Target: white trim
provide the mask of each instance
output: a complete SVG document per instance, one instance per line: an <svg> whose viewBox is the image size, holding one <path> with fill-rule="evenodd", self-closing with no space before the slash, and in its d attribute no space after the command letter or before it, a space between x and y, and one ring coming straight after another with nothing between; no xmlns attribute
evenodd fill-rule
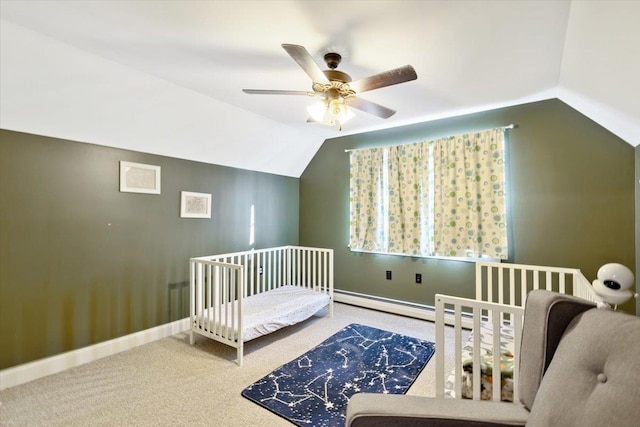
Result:
<svg viewBox="0 0 640 427"><path fill-rule="evenodd" d="M407 302L388 298L375 296L353 292L340 290L334 290L334 301L375 310L419 319L434 322L436 318L435 313L435 308L429 305ZM461 328L472 329L472 321L471 317L463 316ZM445 309L445 324L450 325L454 325L454 316Z"/></svg>
<svg viewBox="0 0 640 427"><path fill-rule="evenodd" d="M0 371L0 390L22 384L75 367L127 350L185 331L189 329L189 317L173 322L86 347L5 369Z"/></svg>
<svg viewBox="0 0 640 427"><path fill-rule="evenodd" d="M400 253L386 252L377 251L360 249L352 249L348 244L347 247L350 251L356 253L364 253L377 255L392 256L408 257L412 258L431 259L452 261L465 262L495 262L499 263L503 260L497 258L487 257L455 257L439 255L420 255Z"/></svg>

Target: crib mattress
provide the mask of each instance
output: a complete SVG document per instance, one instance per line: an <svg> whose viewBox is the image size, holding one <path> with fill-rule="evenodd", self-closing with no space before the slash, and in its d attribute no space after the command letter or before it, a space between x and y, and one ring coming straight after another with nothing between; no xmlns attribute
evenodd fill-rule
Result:
<svg viewBox="0 0 640 427"><path fill-rule="evenodd" d="M500 347L501 373L501 401L513 401L513 376L514 334L512 326L503 324L501 328ZM491 323L481 321L480 336L481 382L481 400L492 400L493 377L492 372L494 355L493 354L493 339L494 333ZM472 377L473 369L473 330L462 351L463 370L461 377L461 392L463 398L473 399L473 381ZM455 375L451 372L445 386L445 397L455 397L454 386Z"/></svg>
<svg viewBox="0 0 640 427"><path fill-rule="evenodd" d="M272 290L244 298L243 309L243 341L246 342L288 326L296 324L307 319L329 304L330 300L328 295L297 286L283 286ZM213 321L217 316L212 309L205 309L199 316L199 324L204 325L206 330L215 330L218 325ZM220 312L225 313L229 324L231 323L231 306ZM237 308L237 302L234 302L234 313Z"/></svg>

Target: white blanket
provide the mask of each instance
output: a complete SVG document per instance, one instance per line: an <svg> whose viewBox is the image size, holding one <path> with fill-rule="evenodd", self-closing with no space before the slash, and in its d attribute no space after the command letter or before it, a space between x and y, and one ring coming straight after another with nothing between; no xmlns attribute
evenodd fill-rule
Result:
<svg viewBox="0 0 640 427"><path fill-rule="evenodd" d="M265 335L287 326L293 325L307 319L329 304L329 296L323 293L315 292L306 288L295 286L285 286L245 298L243 305L243 341L246 342L260 336ZM207 325L206 329L211 331L216 329L217 323L208 321L216 319L218 313L214 313L212 309L206 309L199 314L199 324ZM222 316L226 317L229 325L231 324L231 306L221 310ZM234 302L234 312L237 312L237 302Z"/></svg>

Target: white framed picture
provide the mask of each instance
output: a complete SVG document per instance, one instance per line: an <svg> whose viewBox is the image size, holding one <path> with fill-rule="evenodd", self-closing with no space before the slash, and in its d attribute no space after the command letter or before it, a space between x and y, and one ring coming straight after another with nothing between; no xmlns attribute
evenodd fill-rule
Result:
<svg viewBox="0 0 640 427"><path fill-rule="evenodd" d="M186 218L211 218L211 194L182 191L181 194L181 217Z"/></svg>
<svg viewBox="0 0 640 427"><path fill-rule="evenodd" d="M120 192L127 192L153 194L161 194L161 167L157 166L130 162L124 161L120 161Z"/></svg>

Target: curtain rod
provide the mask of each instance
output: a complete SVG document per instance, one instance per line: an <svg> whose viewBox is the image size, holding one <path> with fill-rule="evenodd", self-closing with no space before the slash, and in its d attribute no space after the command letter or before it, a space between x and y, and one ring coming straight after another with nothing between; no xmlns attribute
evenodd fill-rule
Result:
<svg viewBox="0 0 640 427"><path fill-rule="evenodd" d="M513 129L519 127L517 126L519 125L511 123L513 124L505 125L507 126L498 127L498 129L508 130L509 129ZM343 151L348 152L349 152L361 149L362 148L352 148L350 149L346 149Z"/></svg>

